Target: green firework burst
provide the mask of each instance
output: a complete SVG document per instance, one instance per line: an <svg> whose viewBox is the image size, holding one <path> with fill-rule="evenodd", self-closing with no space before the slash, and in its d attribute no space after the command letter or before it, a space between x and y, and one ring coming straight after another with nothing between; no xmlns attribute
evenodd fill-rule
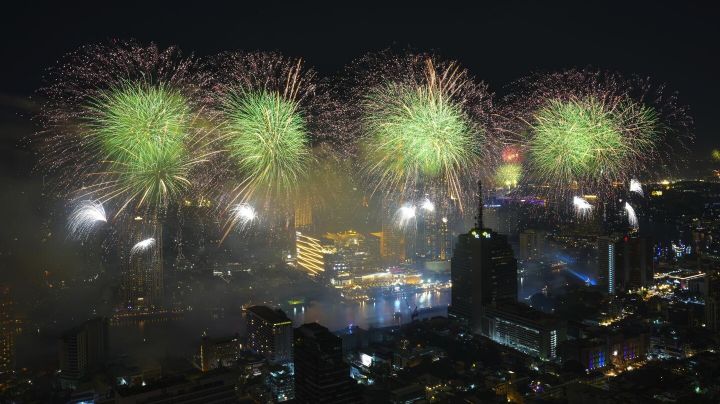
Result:
<svg viewBox="0 0 720 404"><path fill-rule="evenodd" d="M263 189L267 196L286 196L295 191L299 183L307 173L313 160L310 147L310 139L306 121L297 102L285 98L277 92L263 91L234 91L229 93L223 105L229 152L246 178L243 185L246 191L243 195L250 196Z"/></svg>
<svg viewBox="0 0 720 404"><path fill-rule="evenodd" d="M195 156L190 152L189 144L192 137L192 116L191 109L186 100L179 92L161 85L155 86L136 83L125 83L94 99L86 122L88 143L104 158L103 172L96 173L102 179L93 187L107 200L118 198L124 199L123 208L134 201L138 207L145 205L154 209L162 207L185 191L191 183L188 177L189 170L202 159Z"/></svg>
<svg viewBox="0 0 720 404"><path fill-rule="evenodd" d="M509 188L517 186L522 176L522 165L515 163L505 163L499 166L495 174L495 178L496 186Z"/></svg>
<svg viewBox="0 0 720 404"><path fill-rule="evenodd" d="M456 189L463 172L476 162L481 134L474 127L459 105L453 102L440 86L432 85L413 86L400 84L389 84L369 92L364 101L363 125L365 130L364 148L366 155L367 172L378 178L378 187L390 190L404 190L425 182L442 181L451 189Z"/></svg>
<svg viewBox="0 0 720 404"><path fill-rule="evenodd" d="M657 118L651 109L630 102L620 102L613 105L609 105L595 98L590 97L585 99L575 99L567 101L551 100L533 116L529 146L530 162L542 179L557 183L567 183L572 181L595 182L621 178L632 158L641 158L652 149L653 139L657 126Z"/></svg>

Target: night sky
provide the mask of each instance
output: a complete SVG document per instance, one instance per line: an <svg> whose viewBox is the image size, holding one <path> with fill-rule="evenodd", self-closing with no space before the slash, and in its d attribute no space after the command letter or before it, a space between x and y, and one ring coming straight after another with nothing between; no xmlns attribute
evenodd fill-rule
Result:
<svg viewBox="0 0 720 404"><path fill-rule="evenodd" d="M65 53L85 44L114 38L135 39L143 43L153 41L163 47L176 44L184 51L203 56L226 50L277 50L292 56L303 56L323 74L333 74L353 59L367 52L390 47L400 49L435 50L445 57L457 59L498 92L509 82L530 72L590 66L649 77L679 92L681 102L690 105L698 140L693 150L714 146L720 123L715 119L720 108L720 60L720 13L699 2L616 2L532 2L502 1L495 5L462 6L440 1L429 7L416 2L381 6L331 7L295 5L285 6L277 2L233 2L236 6L219 6L204 2L194 2L188 8L144 2L120 2L115 6L100 6L100 2L70 7L57 2L50 6L26 5L6 14L1 25L3 62L0 66L0 99L7 105L9 96L29 96L40 85L43 71Z"/></svg>

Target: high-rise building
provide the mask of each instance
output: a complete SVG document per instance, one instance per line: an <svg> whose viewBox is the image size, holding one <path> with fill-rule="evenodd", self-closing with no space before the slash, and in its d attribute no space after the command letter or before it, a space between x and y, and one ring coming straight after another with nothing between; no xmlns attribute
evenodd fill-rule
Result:
<svg viewBox="0 0 720 404"><path fill-rule="evenodd" d="M519 234L519 259L526 260L537 256L543 252L544 246L544 236L539 232L531 229L527 229Z"/></svg>
<svg viewBox="0 0 720 404"><path fill-rule="evenodd" d="M565 339L565 328L558 319L520 303L508 303L498 307L487 306L483 307L483 315L480 329L480 333L498 343L509 346L526 354L548 360L556 359L558 353L557 351L558 343Z"/></svg>
<svg viewBox="0 0 720 404"><path fill-rule="evenodd" d="M282 402L294 399L294 369L293 364L285 364L281 365L276 365L272 366L268 373L265 381L274 402Z"/></svg>
<svg viewBox="0 0 720 404"><path fill-rule="evenodd" d="M302 233L298 231L296 234L296 261L298 268L306 271L308 275L315 276L322 275L326 269L327 256L335 252L333 248L324 244L321 240Z"/></svg>
<svg viewBox="0 0 720 404"><path fill-rule="evenodd" d="M622 237L604 236L598 238L598 272L605 282L608 294L613 295L619 290L627 290L648 286L653 280L653 267L652 246L649 240L645 237L626 235Z"/></svg>
<svg viewBox="0 0 720 404"><path fill-rule="evenodd" d="M292 362L293 358L293 332L292 321L286 316L284 312L278 309L272 309L266 306L252 306L247 309L247 319L248 347L257 353L264 355L271 363L280 364Z"/></svg>
<svg viewBox="0 0 720 404"><path fill-rule="evenodd" d="M439 200L437 205L433 204L428 198L419 208L422 212L417 219L417 231L414 252L415 257L426 261L449 260L452 254L452 233L450 227L450 223L454 218L455 208L452 200L443 201Z"/></svg>
<svg viewBox="0 0 720 404"><path fill-rule="evenodd" d="M207 337L203 337L200 347L200 367L203 372L207 372L220 367L233 367L241 357L243 346L238 336L234 336L229 338L217 339L211 339Z"/></svg>
<svg viewBox="0 0 720 404"><path fill-rule="evenodd" d="M153 310L163 307L164 286L163 279L163 252L162 225L156 220L136 216L130 224L129 238L125 244L121 256L122 264L122 293L124 300L121 306L124 310Z"/></svg>
<svg viewBox="0 0 720 404"><path fill-rule="evenodd" d="M294 338L295 382L295 402L306 404L339 403L360 403L353 381L350 376L350 366L343 361L342 340L324 327L316 323L309 323L295 329Z"/></svg>
<svg viewBox="0 0 720 404"><path fill-rule="evenodd" d="M313 223L313 215L312 206L309 201L304 201L295 206L294 223L296 231L305 231L310 230Z"/></svg>
<svg viewBox="0 0 720 404"><path fill-rule="evenodd" d="M653 280L654 270L652 245L648 237L633 236L624 236L616 245L616 251L618 255L616 262L616 282L625 290L649 286Z"/></svg>
<svg viewBox="0 0 720 404"><path fill-rule="evenodd" d="M59 346L60 380L63 387L72 388L76 387L78 382L105 363L107 359L109 339L109 321L105 318L96 318L87 322L64 333L60 339Z"/></svg>
<svg viewBox="0 0 720 404"><path fill-rule="evenodd" d="M711 270L706 273L705 302L705 323L707 328L714 331L720 331L720 271L716 270Z"/></svg>
<svg viewBox="0 0 720 404"><path fill-rule="evenodd" d="M16 325L13 310L13 302L11 297L10 288L6 286L0 286L0 374L12 372L15 362L15 345Z"/></svg>
<svg viewBox="0 0 720 404"><path fill-rule="evenodd" d="M482 307L488 305L496 305L502 302L514 302L517 298L517 262L514 257L512 248L508 242L507 237L483 227L482 216L482 198L480 197L476 227L469 232L458 237L451 262L451 275L452 287L451 306L448 311L450 315L463 318L469 321L473 327L479 327Z"/></svg>
<svg viewBox="0 0 720 404"><path fill-rule="evenodd" d="M616 291L616 280L615 276L616 270L616 253L615 248L616 238L609 236L598 237L598 277L604 280L608 294L614 295Z"/></svg>
<svg viewBox="0 0 720 404"><path fill-rule="evenodd" d="M395 227L394 224L383 221L380 235L380 255L382 260L387 263L394 264L405 261L407 257L406 246L406 241L405 237L400 230Z"/></svg>

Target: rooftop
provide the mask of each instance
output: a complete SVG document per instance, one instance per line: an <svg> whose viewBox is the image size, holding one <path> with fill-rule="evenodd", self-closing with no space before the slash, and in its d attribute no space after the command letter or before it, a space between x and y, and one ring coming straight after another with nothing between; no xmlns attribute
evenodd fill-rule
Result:
<svg viewBox="0 0 720 404"><path fill-rule="evenodd" d="M278 309L272 309L266 306L252 306L247 309L248 312L252 312L253 314L271 324L277 324L291 322L291 321L285 314L282 310Z"/></svg>

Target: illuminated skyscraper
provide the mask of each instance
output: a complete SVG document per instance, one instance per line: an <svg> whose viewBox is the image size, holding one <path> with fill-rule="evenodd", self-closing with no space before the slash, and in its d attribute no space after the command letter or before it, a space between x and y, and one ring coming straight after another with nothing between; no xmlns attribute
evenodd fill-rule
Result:
<svg viewBox="0 0 720 404"><path fill-rule="evenodd" d="M295 210L295 229L301 231L305 231L310 230L313 223L313 215L312 206L309 201L305 201L300 203L296 205Z"/></svg>
<svg viewBox="0 0 720 404"><path fill-rule="evenodd" d="M122 292L124 300L122 308L128 310L154 310L162 307L164 292L163 276L162 235L162 225L156 220L148 219L138 216L133 219L130 225L130 234L125 244L121 255L123 271L122 276ZM138 243L146 244L140 248Z"/></svg>
<svg viewBox="0 0 720 404"><path fill-rule="evenodd" d="M564 340L566 331L563 322L553 316L549 315L517 302L511 303L509 302L497 307L483 307L483 315L480 327L480 334L501 344L506 345L526 354L548 360L556 359L558 352L558 344Z"/></svg>
<svg viewBox="0 0 720 404"><path fill-rule="evenodd" d="M403 233L391 223L383 222L380 234L380 255L383 261L393 264L403 262L407 258L406 251L406 241Z"/></svg>
<svg viewBox="0 0 720 404"><path fill-rule="evenodd" d="M321 240L304 234L300 232L296 232L296 258L297 266L312 276L317 276L323 274L326 269L326 258L328 254L331 254L335 251L330 247L322 244Z"/></svg>
<svg viewBox="0 0 720 404"><path fill-rule="evenodd" d="M482 216L482 199L480 193L476 226L470 232L459 236L456 244L451 262L451 270L452 292L449 314L468 320L473 327L479 327L483 306L494 306L504 302L515 302L517 298L517 262L514 256L513 251L505 236L483 227Z"/></svg>
<svg viewBox="0 0 720 404"><path fill-rule="evenodd" d="M607 293L614 296L616 289L616 280L615 276L616 258L615 246L616 238L609 236L604 236L602 237L598 237L598 273L599 277L605 280Z"/></svg>
<svg viewBox="0 0 720 404"><path fill-rule="evenodd" d="M653 278L653 268L652 247L649 240L644 237L626 235L622 237L604 236L598 238L598 265L599 275L605 279L608 294L613 295L619 290L628 290L648 286Z"/></svg>
<svg viewBox="0 0 720 404"><path fill-rule="evenodd" d="M15 359L15 343L16 325L13 312L13 302L10 293L10 288L6 286L0 286L0 374L10 372L14 369Z"/></svg>
<svg viewBox="0 0 720 404"><path fill-rule="evenodd" d="M264 356L272 363L279 364L283 364L292 362L293 356L293 331L292 322L280 309L274 310L266 306L252 306L247 309L247 319L248 347L255 352Z"/></svg>

